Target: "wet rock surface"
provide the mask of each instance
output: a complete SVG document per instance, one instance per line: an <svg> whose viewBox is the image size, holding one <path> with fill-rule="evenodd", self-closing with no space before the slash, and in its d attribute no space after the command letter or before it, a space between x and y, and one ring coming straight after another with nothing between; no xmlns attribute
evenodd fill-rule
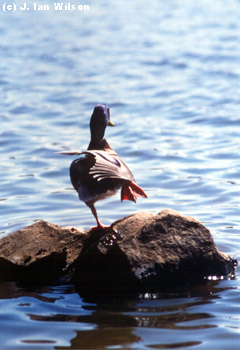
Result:
<svg viewBox="0 0 240 350"><path fill-rule="evenodd" d="M232 258L218 250L208 229L197 220L191 217L183 216L172 209L164 209L157 216L150 213L140 212L115 222L109 228L102 230L81 231L74 228L64 228L42 221L36 223L1 239L0 244L0 279L21 280L40 283L55 280L70 272L72 280L81 290L124 290L153 287L172 286L199 281L210 276L226 276L233 272L237 262Z"/></svg>

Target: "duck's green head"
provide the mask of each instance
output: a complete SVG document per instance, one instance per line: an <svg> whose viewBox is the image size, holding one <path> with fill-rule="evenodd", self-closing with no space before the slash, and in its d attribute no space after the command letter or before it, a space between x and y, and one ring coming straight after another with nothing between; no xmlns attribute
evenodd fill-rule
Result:
<svg viewBox="0 0 240 350"><path fill-rule="evenodd" d="M101 104L99 104L94 108L93 113L91 117L90 124L90 128L93 133L95 129L96 130L101 130L105 131L106 126L115 126L115 125L110 119L110 111L108 106Z"/></svg>

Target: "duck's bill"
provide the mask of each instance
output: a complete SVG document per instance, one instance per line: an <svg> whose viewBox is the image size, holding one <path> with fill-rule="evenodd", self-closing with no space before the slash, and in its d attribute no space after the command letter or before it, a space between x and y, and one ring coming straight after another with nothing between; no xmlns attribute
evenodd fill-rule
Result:
<svg viewBox="0 0 240 350"><path fill-rule="evenodd" d="M113 126L111 127L116 126L110 119L108 125L109 126Z"/></svg>

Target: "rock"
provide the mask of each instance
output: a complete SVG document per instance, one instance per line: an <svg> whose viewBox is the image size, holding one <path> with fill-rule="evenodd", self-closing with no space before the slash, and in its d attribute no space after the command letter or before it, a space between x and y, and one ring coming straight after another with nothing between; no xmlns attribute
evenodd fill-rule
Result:
<svg viewBox="0 0 240 350"><path fill-rule="evenodd" d="M63 270L75 260L81 251L83 240L86 234L77 230L76 228L62 228L56 225L43 221L39 221L25 228L15 232L5 237L0 240L0 280L19 280L31 283L45 283L57 280L63 274Z"/></svg>
<svg viewBox="0 0 240 350"><path fill-rule="evenodd" d="M80 291L129 290L147 288L159 288L178 285L185 285L194 281L200 281L209 276L225 276L233 272L237 261L218 251L209 230L198 221L190 217L183 216L173 210L167 209L162 211L157 215L141 212L116 221L111 227L104 230L80 231L74 228L62 228L53 224L41 221L9 235L0 240L0 280L16 280L31 283L53 283L70 271L72 279Z"/></svg>
<svg viewBox="0 0 240 350"><path fill-rule="evenodd" d="M98 240L94 239L91 244L84 243L82 251L76 263L75 281L79 284L82 289L89 285L93 290L110 288L114 290L139 288L152 286L156 287L183 285L204 279L209 276L225 276L233 272L236 261L228 256L218 251L209 230L198 221L191 217L185 217L173 210L165 209L157 215L142 213L135 214L118 221L112 225L111 230Z"/></svg>

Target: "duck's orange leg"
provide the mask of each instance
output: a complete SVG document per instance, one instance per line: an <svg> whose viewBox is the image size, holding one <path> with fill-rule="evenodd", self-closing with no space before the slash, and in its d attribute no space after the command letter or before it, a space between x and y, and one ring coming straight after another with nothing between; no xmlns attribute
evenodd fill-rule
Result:
<svg viewBox="0 0 240 350"><path fill-rule="evenodd" d="M91 210L93 215L95 218L97 222L97 226L92 228L93 229L104 229L110 226L106 226L102 224L98 218L97 212L95 206L94 208L94 204L87 204Z"/></svg>

